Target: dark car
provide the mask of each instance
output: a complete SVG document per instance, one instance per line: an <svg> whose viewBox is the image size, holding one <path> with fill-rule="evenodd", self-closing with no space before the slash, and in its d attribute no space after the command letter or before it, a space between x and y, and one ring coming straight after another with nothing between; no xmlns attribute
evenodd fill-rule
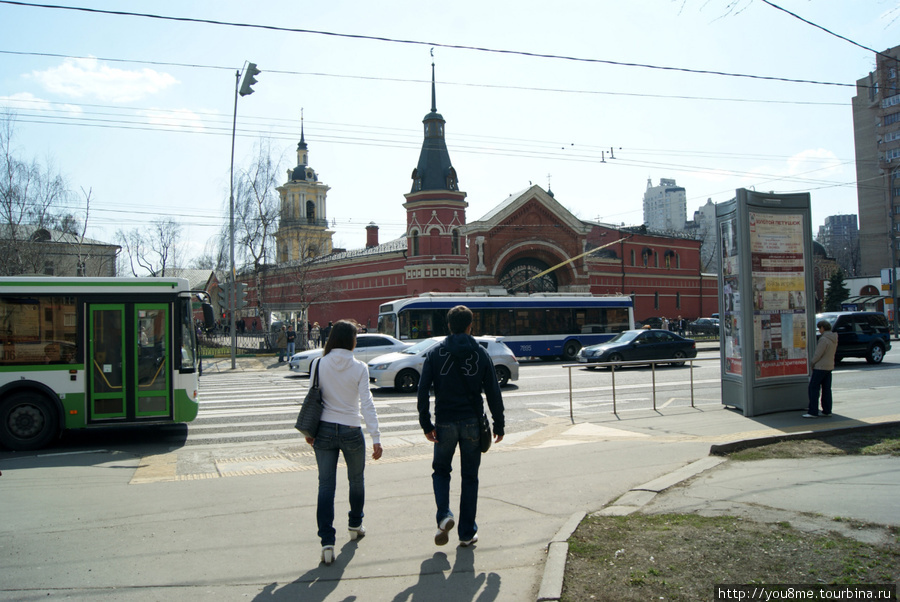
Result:
<svg viewBox="0 0 900 602"><path fill-rule="evenodd" d="M639 322L636 322L636 326L648 326L651 328L657 329L662 328L662 318L658 317L649 317Z"/></svg>
<svg viewBox="0 0 900 602"><path fill-rule="evenodd" d="M688 324L688 328L691 334L702 334L719 335L719 323L718 319L712 318L700 318L695 321Z"/></svg>
<svg viewBox="0 0 900 602"><path fill-rule="evenodd" d="M696 357L697 352L695 342L669 331L657 329L626 330L607 342L582 348L577 359L581 363L590 363L672 359L671 365L680 366L685 363L684 359Z"/></svg>
<svg viewBox="0 0 900 602"><path fill-rule="evenodd" d="M864 357L869 364L877 364L882 362L885 352L891 349L890 336L890 326L884 314L877 312L828 312L816 314L816 322L824 320L830 323L832 331L838 335L838 345L835 356L835 362L847 357Z"/></svg>

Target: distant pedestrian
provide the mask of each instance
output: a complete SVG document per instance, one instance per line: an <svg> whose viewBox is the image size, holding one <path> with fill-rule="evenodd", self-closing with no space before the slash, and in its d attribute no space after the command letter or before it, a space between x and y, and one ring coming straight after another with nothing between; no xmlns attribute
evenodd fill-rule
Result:
<svg viewBox="0 0 900 602"><path fill-rule="evenodd" d="M287 346L287 341L286 330L284 326L282 326L279 331L276 338L276 347L278 351L278 363L284 362L285 350Z"/></svg>
<svg viewBox="0 0 900 602"><path fill-rule="evenodd" d="M662 317L661 322L661 329L664 330L669 330L669 321L666 317Z"/></svg>
<svg viewBox="0 0 900 602"><path fill-rule="evenodd" d="M311 330L311 339L313 343L313 347L317 349L320 345L321 330L318 322L315 322Z"/></svg>
<svg viewBox="0 0 900 602"><path fill-rule="evenodd" d="M331 321L329 321L327 325L322 331L322 340L327 342L328 339L330 335L333 325Z"/></svg>
<svg viewBox="0 0 900 602"><path fill-rule="evenodd" d="M448 313L447 321L451 334L427 352L418 387L417 405L420 424L428 440L434 443L432 484L436 505L436 520L438 529L434 539L436 545L445 545L449 539L448 533L456 524L450 505L450 487L453 455L458 446L460 453L460 470L461 486L458 533L461 547L473 545L478 540L476 518L479 480L478 475L482 453L480 447L480 418L484 412L481 391L485 392L493 421L494 441L498 443L503 439L505 426L503 401L492 361L486 350L471 336L473 313L466 306L454 306ZM430 409L430 390L433 383L435 392L434 413L435 420L432 424Z"/></svg>
<svg viewBox="0 0 900 602"><path fill-rule="evenodd" d="M814 355L811 362L812 366L812 372L808 388L809 405L807 413L802 416L806 418L817 418L819 414L819 393L821 388L821 402L822 416L830 416L832 412L832 373L835 363L835 353L837 348L838 338L836 334L831 331L831 326L829 322L822 320L817 323L817 327L820 333L816 343Z"/></svg>
<svg viewBox="0 0 900 602"><path fill-rule="evenodd" d="M321 561L328 566L333 562L336 531L333 526L337 468L339 455L343 455L349 482L349 496L348 531L351 540L359 540L365 536L366 531L363 525L365 493L364 478L365 456L365 441L358 416L363 416L373 447L372 458L377 461L382 455L378 418L369 384L368 370L365 363L352 355L357 341L355 324L341 319L333 328L325 346L322 358L314 361L310 368L311 376L317 370L324 405L316 437L305 439L314 449L318 472L317 525L322 547Z"/></svg>
<svg viewBox="0 0 900 602"><path fill-rule="evenodd" d="M681 336L685 336L686 324L686 320L680 315L678 315L676 324L677 328L677 333Z"/></svg>
<svg viewBox="0 0 900 602"><path fill-rule="evenodd" d="M296 333L294 329L293 324L289 324L287 328L286 335L287 357L290 358L294 354L295 350Z"/></svg>

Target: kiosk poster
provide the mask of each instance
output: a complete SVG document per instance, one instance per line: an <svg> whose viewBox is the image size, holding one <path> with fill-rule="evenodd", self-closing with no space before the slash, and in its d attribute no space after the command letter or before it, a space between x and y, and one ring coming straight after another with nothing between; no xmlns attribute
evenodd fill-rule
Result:
<svg viewBox="0 0 900 602"><path fill-rule="evenodd" d="M722 256L723 282L723 306L720 312L720 318L723 322L724 336L724 368L726 373L738 376L742 374L742 367L740 331L740 294L738 278L739 272L739 249L735 217L720 222L720 229Z"/></svg>
<svg viewBox="0 0 900 602"><path fill-rule="evenodd" d="M756 377L761 379L800 376L805 376L808 372L804 254L802 214L780 214L749 212L749 235L751 259L753 328Z"/></svg>

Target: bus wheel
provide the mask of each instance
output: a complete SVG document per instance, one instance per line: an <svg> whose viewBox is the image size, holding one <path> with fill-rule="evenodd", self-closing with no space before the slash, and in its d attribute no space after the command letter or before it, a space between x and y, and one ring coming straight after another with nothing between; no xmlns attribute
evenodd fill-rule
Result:
<svg viewBox="0 0 900 602"><path fill-rule="evenodd" d="M21 392L11 395L0 407L0 443L11 450L22 451L38 449L47 445L58 433L58 418L57 413L48 399L41 395L30 392Z"/></svg>
<svg viewBox="0 0 900 602"><path fill-rule="evenodd" d="M563 359L567 361L572 361L576 360L579 352L582 346L576 341L570 341L565 343L564 350Z"/></svg>
<svg viewBox="0 0 900 602"><path fill-rule="evenodd" d="M495 371L497 378L499 386L502 387L508 384L511 376L509 369L504 366L495 366Z"/></svg>
<svg viewBox="0 0 900 602"><path fill-rule="evenodd" d="M418 386L419 375L415 370L409 369L405 369L400 372L395 379L395 388L404 393L411 393L416 391Z"/></svg>

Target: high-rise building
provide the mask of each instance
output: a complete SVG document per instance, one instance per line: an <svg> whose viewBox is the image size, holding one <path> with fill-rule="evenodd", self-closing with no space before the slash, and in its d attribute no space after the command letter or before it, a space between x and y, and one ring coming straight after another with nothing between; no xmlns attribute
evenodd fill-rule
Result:
<svg viewBox="0 0 900 602"><path fill-rule="evenodd" d="M859 234L856 215L835 215L826 217L824 225L820 226L816 239L826 250L828 256L834 258L847 276L854 277L858 275L860 266L859 255Z"/></svg>
<svg viewBox="0 0 900 602"><path fill-rule="evenodd" d="M900 233L900 84L898 80L900 69L900 45L876 54L876 69L857 82L857 94L852 100L852 106L856 157L861 275L876 275L884 268L898 265Z"/></svg>
<svg viewBox="0 0 900 602"><path fill-rule="evenodd" d="M661 178L658 186L653 186L652 181L648 178L647 187L643 199L643 209L644 223L649 229L659 231L675 231L680 232L684 230L686 219L686 195L684 187L678 187L674 179Z"/></svg>

